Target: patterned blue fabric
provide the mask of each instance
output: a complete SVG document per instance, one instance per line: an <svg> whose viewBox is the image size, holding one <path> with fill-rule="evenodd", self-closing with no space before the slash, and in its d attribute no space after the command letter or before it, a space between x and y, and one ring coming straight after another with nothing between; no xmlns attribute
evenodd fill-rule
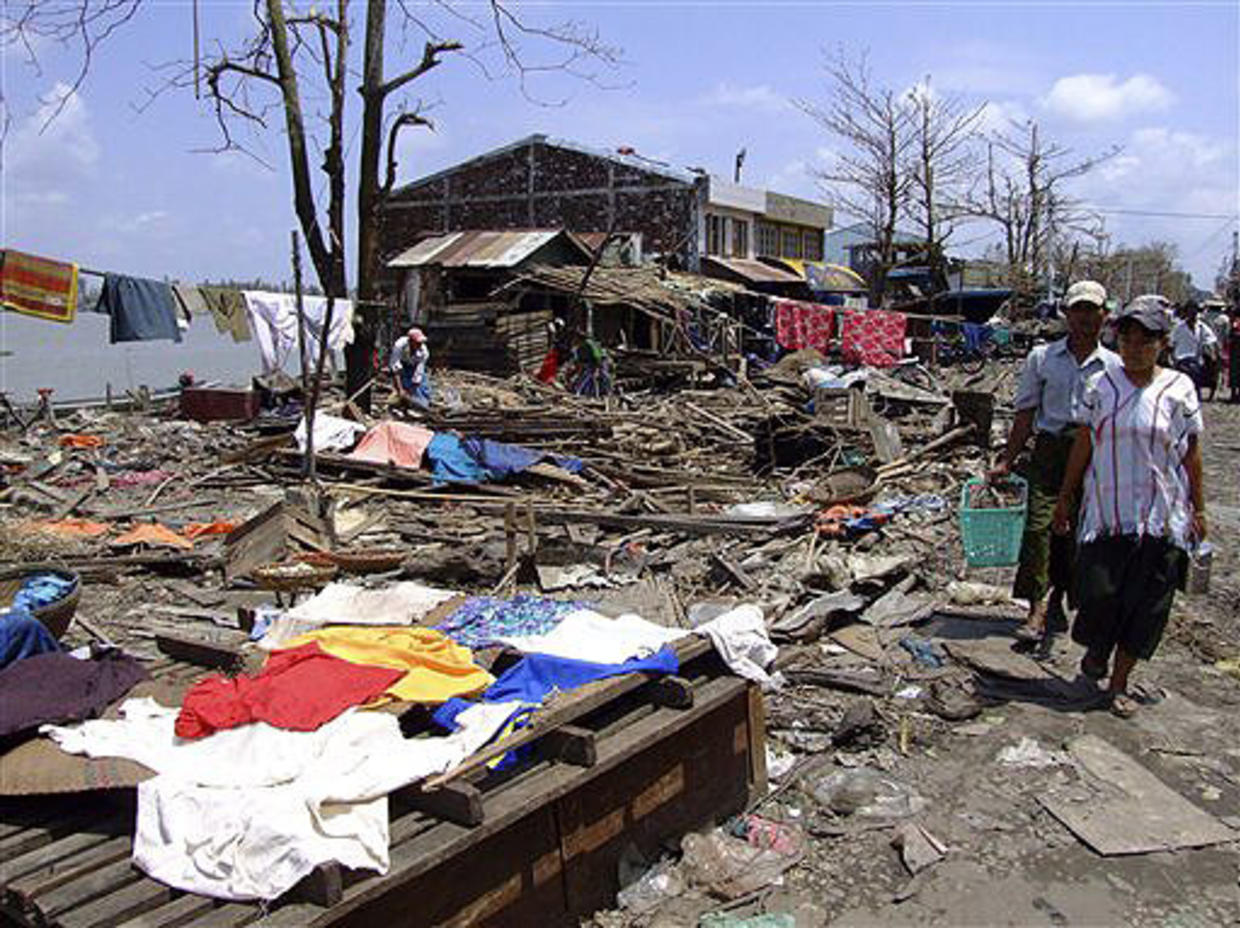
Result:
<svg viewBox="0 0 1240 928"><path fill-rule="evenodd" d="M497 638L511 636L529 636L546 634L555 628L567 614L586 607L582 603L558 601L524 594L507 599L486 596L470 597L436 628L458 643L475 650L500 644Z"/></svg>
<svg viewBox="0 0 1240 928"><path fill-rule="evenodd" d="M16 607L7 612L0 614L0 670L18 661L36 655L60 650L60 645L47 629L24 608Z"/></svg>

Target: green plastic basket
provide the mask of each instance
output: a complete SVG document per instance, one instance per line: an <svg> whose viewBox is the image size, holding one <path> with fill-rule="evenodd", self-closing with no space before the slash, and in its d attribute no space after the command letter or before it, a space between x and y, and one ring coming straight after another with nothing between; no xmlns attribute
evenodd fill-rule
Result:
<svg viewBox="0 0 1240 928"><path fill-rule="evenodd" d="M975 509L968 507L970 487L985 483L982 478L970 478L962 488L959 515L961 536L967 565L979 567L1012 566L1018 562L1027 513L1028 490L1026 481L1013 475L1008 480L1021 488L1021 502L1018 507Z"/></svg>

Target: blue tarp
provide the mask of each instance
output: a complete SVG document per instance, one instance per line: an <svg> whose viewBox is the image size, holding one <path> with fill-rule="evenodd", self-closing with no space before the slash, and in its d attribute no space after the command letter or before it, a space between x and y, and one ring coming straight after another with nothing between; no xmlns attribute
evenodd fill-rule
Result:
<svg viewBox="0 0 1240 928"><path fill-rule="evenodd" d="M425 451L435 480L440 483L453 482L468 482L473 483L504 479L514 474L522 472L540 461L548 460L570 473L579 473L584 465L579 459L557 455L475 436L468 436L463 439L449 433L436 433Z"/></svg>

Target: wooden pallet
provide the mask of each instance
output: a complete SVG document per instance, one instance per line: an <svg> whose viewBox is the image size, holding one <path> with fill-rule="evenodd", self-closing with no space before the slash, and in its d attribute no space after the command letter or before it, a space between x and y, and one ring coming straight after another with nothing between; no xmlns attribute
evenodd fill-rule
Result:
<svg viewBox="0 0 1240 928"><path fill-rule="evenodd" d="M323 866L265 912L258 904L226 903L176 891L149 878L131 864L133 792L0 801L0 924L70 928L135 928L358 925L571 925L583 914L614 903L619 855L631 844L655 860L662 842L742 808L765 784L764 723L760 692L727 672L706 642L696 638L680 643L682 672L671 678L632 674L597 682L561 697L540 714L538 724L433 781L436 788L410 787L391 795L391 868L385 876ZM511 771L493 772L485 761L523 743L531 755ZM185 674L183 665L169 661L163 669Z"/></svg>

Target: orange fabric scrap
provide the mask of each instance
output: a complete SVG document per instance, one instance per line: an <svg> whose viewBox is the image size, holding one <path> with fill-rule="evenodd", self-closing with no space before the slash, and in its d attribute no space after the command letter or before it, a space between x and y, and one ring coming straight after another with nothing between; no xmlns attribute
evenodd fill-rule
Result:
<svg viewBox="0 0 1240 928"><path fill-rule="evenodd" d="M193 541L185 538L160 523L143 523L137 525L114 540L112 544L116 546L143 544L172 547L184 550L189 550L193 548Z"/></svg>
<svg viewBox="0 0 1240 928"><path fill-rule="evenodd" d="M69 538L95 538L105 534L111 529L110 524L79 518L67 518L56 520L32 520L23 524L22 528L27 532L53 535Z"/></svg>
<svg viewBox="0 0 1240 928"><path fill-rule="evenodd" d="M64 448L85 449L95 449L103 447L106 443L104 438L95 435L70 433L59 436L59 445Z"/></svg>
<svg viewBox="0 0 1240 928"><path fill-rule="evenodd" d="M240 523L219 520L208 523L187 523L184 527L182 533L186 538L193 539L210 535L225 535L236 529Z"/></svg>

